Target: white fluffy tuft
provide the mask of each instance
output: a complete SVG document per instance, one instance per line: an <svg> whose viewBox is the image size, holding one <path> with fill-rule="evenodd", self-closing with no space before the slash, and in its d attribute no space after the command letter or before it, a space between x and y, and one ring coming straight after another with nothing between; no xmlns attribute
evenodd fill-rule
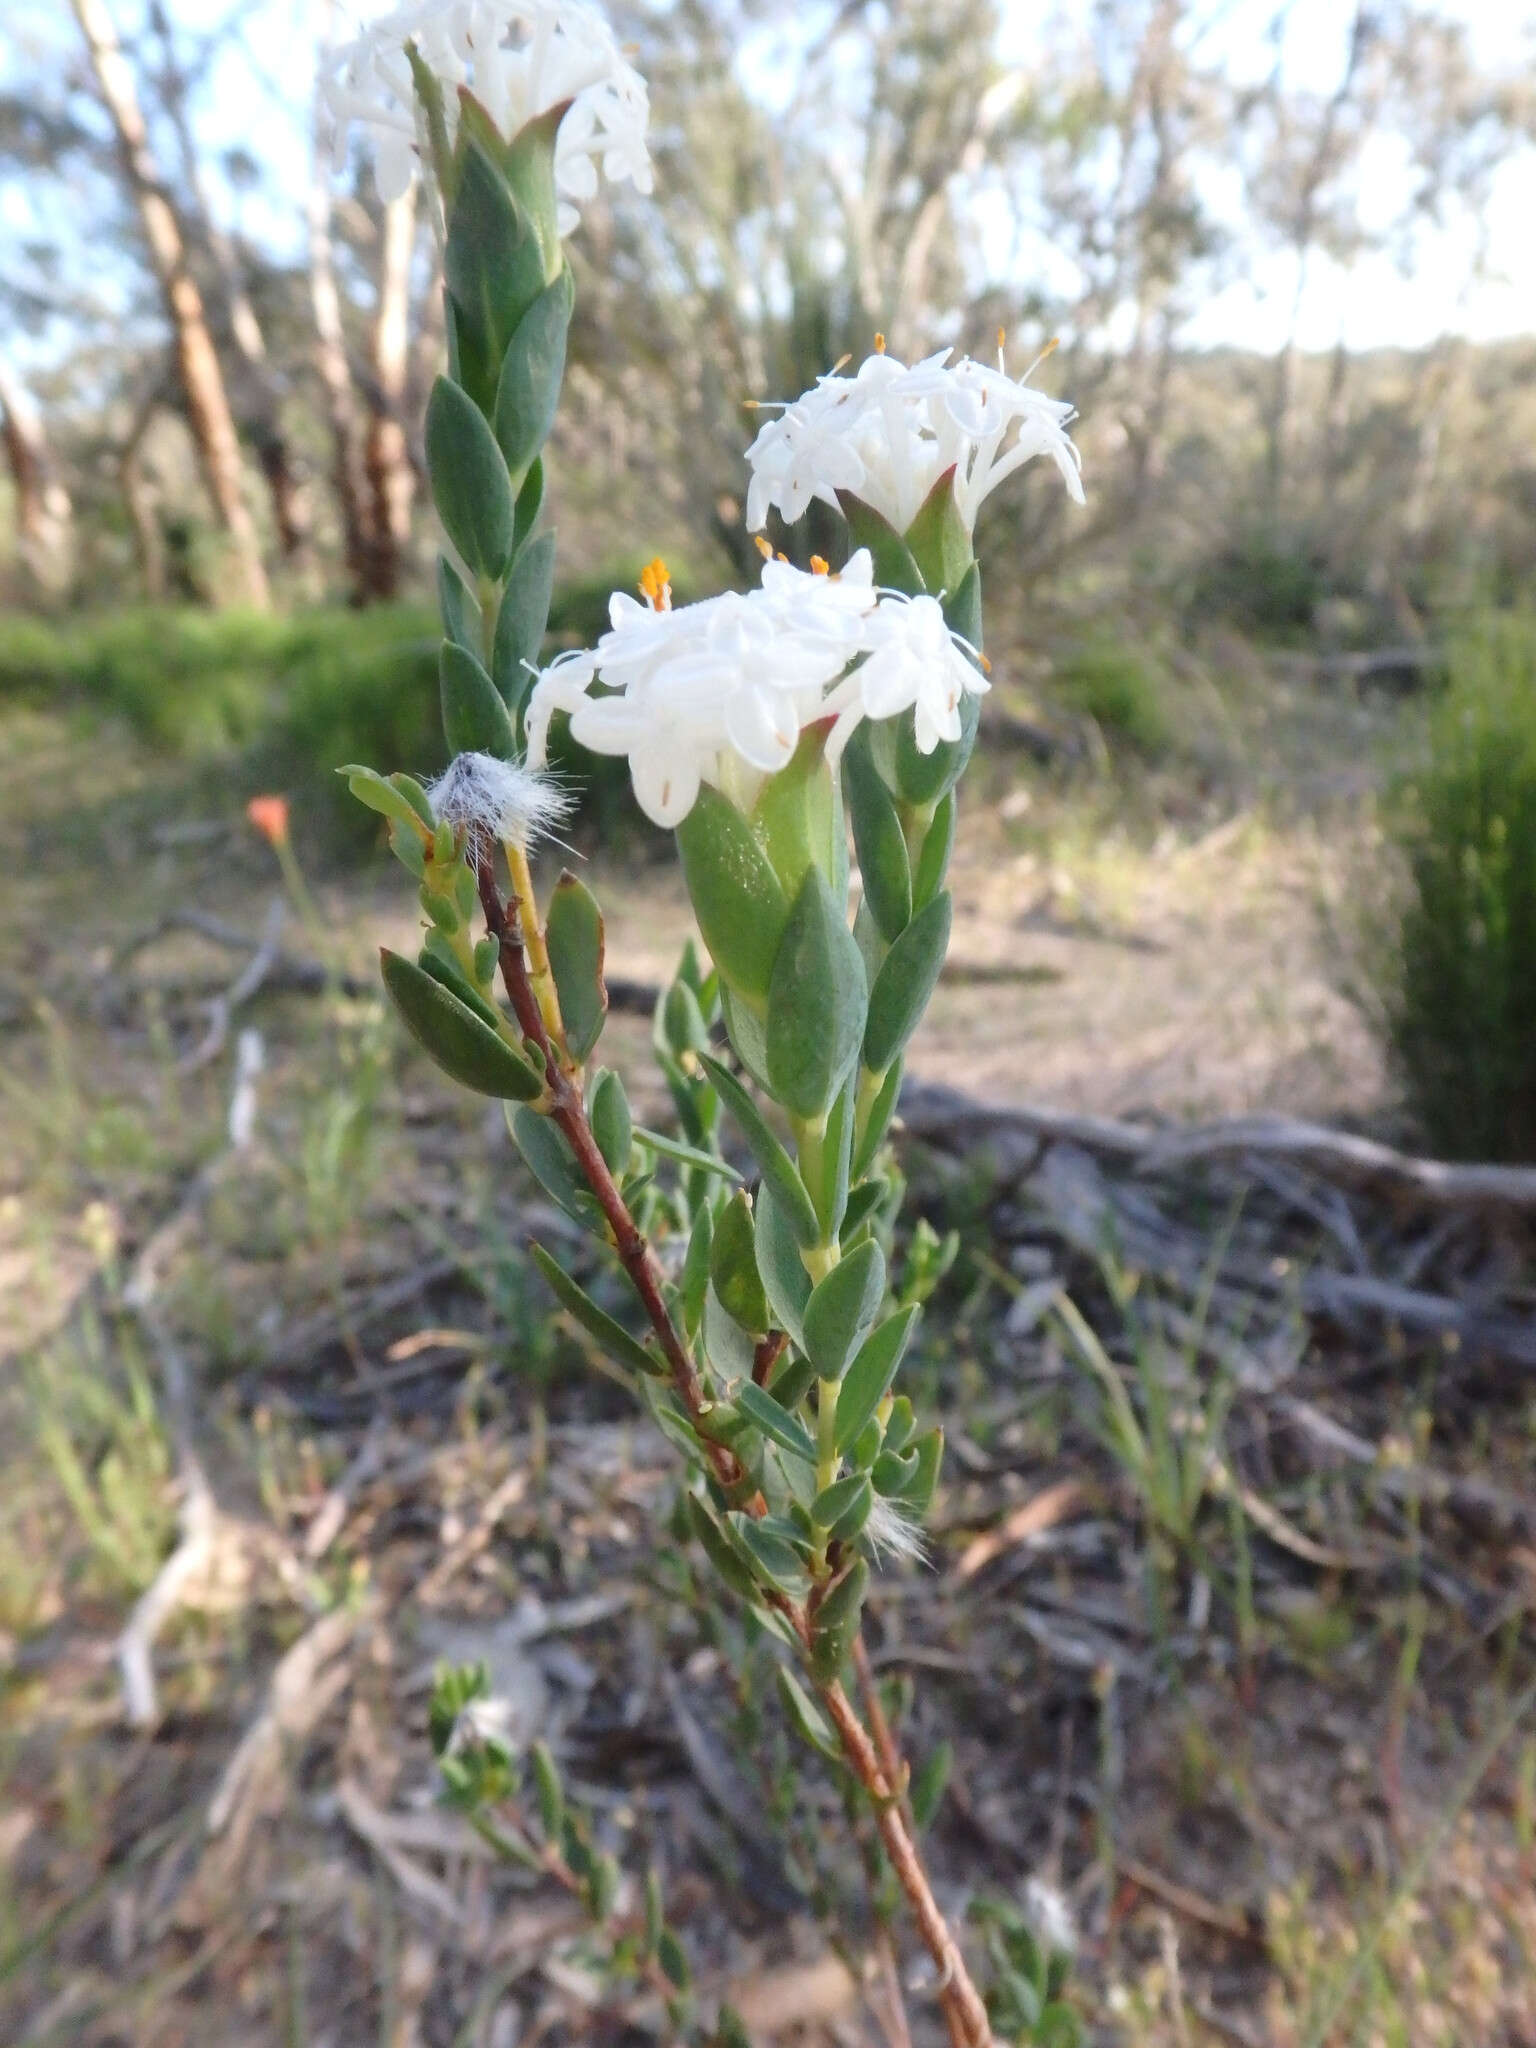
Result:
<svg viewBox="0 0 1536 2048"><path fill-rule="evenodd" d="M1024 1917L1036 1939L1046 1950L1067 1955L1075 1954L1078 1944L1077 1926L1071 1905L1058 1887L1038 1875L1031 1875L1024 1888L1023 1901Z"/></svg>
<svg viewBox="0 0 1536 2048"><path fill-rule="evenodd" d="M890 1501L877 1495L863 1532L876 1559L884 1555L907 1561L926 1562L928 1555L927 1543L923 1531Z"/></svg>
<svg viewBox="0 0 1536 2048"><path fill-rule="evenodd" d="M480 752L461 753L425 791L437 819L465 833L471 849L487 841L509 841L525 850L567 820L573 800L549 775Z"/></svg>

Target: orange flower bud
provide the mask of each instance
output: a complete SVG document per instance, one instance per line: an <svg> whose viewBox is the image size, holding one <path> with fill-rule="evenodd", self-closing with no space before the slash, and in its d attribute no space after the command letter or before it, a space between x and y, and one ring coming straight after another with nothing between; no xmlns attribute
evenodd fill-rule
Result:
<svg viewBox="0 0 1536 2048"><path fill-rule="evenodd" d="M289 806L286 798L279 795L263 795L251 798L246 807L246 815L254 827L275 847L287 841L289 829Z"/></svg>

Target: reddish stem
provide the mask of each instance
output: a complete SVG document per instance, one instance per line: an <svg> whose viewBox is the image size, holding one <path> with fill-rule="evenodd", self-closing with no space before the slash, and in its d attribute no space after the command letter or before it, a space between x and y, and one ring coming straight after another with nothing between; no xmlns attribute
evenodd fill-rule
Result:
<svg viewBox="0 0 1536 2048"><path fill-rule="evenodd" d="M498 939L502 977L518 1023L544 1056L551 1117L563 1132L605 1218L618 1255L647 1313L671 1372L673 1383L723 1488L738 1488L744 1473L737 1457L707 1433L708 1406L695 1364L668 1311L659 1270L593 1137L580 1092L558 1062L530 983L520 930L502 903L487 858L476 864L477 885L489 932ZM939 1974L938 1991L953 2048L994 2048L987 2015L957 1943L935 1899L902 1806L905 1773L875 1688L861 1636L853 1653L879 1743L878 1750L839 1683L817 1686L850 1765L874 1806L879 1832ZM765 1595L808 1647L812 1633L807 1611L780 1593ZM767 1508L759 1494L746 1507L760 1516Z"/></svg>

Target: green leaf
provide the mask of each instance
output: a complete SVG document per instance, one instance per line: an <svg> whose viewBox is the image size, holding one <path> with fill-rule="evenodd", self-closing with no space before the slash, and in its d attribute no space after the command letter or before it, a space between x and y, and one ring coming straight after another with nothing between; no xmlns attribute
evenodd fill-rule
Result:
<svg viewBox="0 0 1536 2048"><path fill-rule="evenodd" d="M689 1519L696 1537L723 1582L740 1596L755 1604L759 1597L755 1582L748 1566L727 1537L704 1502L694 1493L688 1496Z"/></svg>
<svg viewBox="0 0 1536 2048"><path fill-rule="evenodd" d="M839 1456L846 1453L875 1414L894 1379L919 1311L913 1306L886 1320L867 1338L845 1373L839 1390L835 1422L835 1440Z"/></svg>
<svg viewBox="0 0 1536 2048"><path fill-rule="evenodd" d="M631 1112L622 1081L615 1071L604 1069L599 1071L592 1086L589 1118L594 1138L611 1173L621 1177L628 1171L633 1131Z"/></svg>
<svg viewBox="0 0 1536 2048"><path fill-rule="evenodd" d="M415 832L417 827L425 823L416 807L395 782L362 765L352 764L338 769L337 773L346 777L352 794L367 807Z"/></svg>
<svg viewBox="0 0 1536 2048"><path fill-rule="evenodd" d="M707 1285L705 1295L702 1320L704 1350L709 1363L722 1382L730 1385L752 1378L755 1350L753 1336L727 1310L713 1286Z"/></svg>
<svg viewBox="0 0 1536 2048"><path fill-rule="evenodd" d="M760 1430L781 1448L814 1467L817 1457L816 1445L806 1429L769 1393L749 1380L736 1390L735 1404Z"/></svg>
<svg viewBox="0 0 1536 2048"><path fill-rule="evenodd" d="M455 567L445 555L439 555L437 565L437 581L440 611L446 635L458 645L476 653L481 645L481 625L478 604Z"/></svg>
<svg viewBox="0 0 1536 2048"><path fill-rule="evenodd" d="M534 1742L529 1753L535 1783L541 1823L546 1839L552 1842L558 1841L564 1817L564 1795L558 1771L551 1753L543 1742Z"/></svg>
<svg viewBox="0 0 1536 2048"><path fill-rule="evenodd" d="M556 563L556 538L551 531L530 540L516 555L504 586L493 645L492 676L500 695L514 714L522 708L533 681L530 665L536 669L547 627Z"/></svg>
<svg viewBox="0 0 1536 2048"><path fill-rule="evenodd" d="M525 1107L512 1113L509 1120L512 1137L534 1177L553 1201L584 1228L602 1230L601 1214L565 1138L551 1119Z"/></svg>
<svg viewBox="0 0 1536 2048"><path fill-rule="evenodd" d="M555 282L564 260L558 224L558 200L555 181L556 137L569 103L562 101L538 114L518 130L501 152L501 160L521 215L531 226L543 255L546 281Z"/></svg>
<svg viewBox="0 0 1536 2048"><path fill-rule="evenodd" d="M958 708L962 734L957 741L941 741L926 755L917 748L914 719L909 715L893 721L895 728L892 779L903 797L914 805L935 804L954 785L970 759L979 726L981 695L968 692L963 694Z"/></svg>
<svg viewBox="0 0 1536 2048"><path fill-rule="evenodd" d="M518 555L527 545L542 508L545 483L544 466L541 456L534 459L517 494L514 510L512 549L514 556Z"/></svg>
<svg viewBox="0 0 1536 2048"><path fill-rule="evenodd" d="M915 1412L911 1401L906 1395L898 1395L893 1399L886 1422L883 1437L884 1447L894 1452L902 1451L910 1444L916 1432Z"/></svg>
<svg viewBox="0 0 1536 2048"><path fill-rule="evenodd" d="M888 943L897 939L910 920L913 906L913 883L907 846L893 798L873 762L865 729L857 729L843 755L844 786L866 900L882 936Z"/></svg>
<svg viewBox="0 0 1536 2048"><path fill-rule="evenodd" d="M679 1279L679 1292L683 1307L685 1329L691 1339L697 1334L704 1309L710 1277L714 1230L713 1211L705 1204L700 1206L694 1219Z"/></svg>
<svg viewBox="0 0 1536 2048"><path fill-rule="evenodd" d="M600 1925L607 1921L611 1914L618 1895L621 1879L619 1865L611 1853L603 1852L596 1855L587 1882L587 1904L589 1915L594 1922Z"/></svg>
<svg viewBox="0 0 1536 2048"><path fill-rule="evenodd" d="M787 1667L777 1663L775 1673L790 1721L803 1740L828 1760L839 1763L844 1759L836 1734L819 1707L805 1691Z"/></svg>
<svg viewBox="0 0 1536 2048"><path fill-rule="evenodd" d="M470 1009L498 1035L502 1034L502 1017L496 1009L466 977L457 960L447 955L447 944L435 932L430 934L418 957L418 964Z"/></svg>
<svg viewBox="0 0 1536 2048"><path fill-rule="evenodd" d="M657 1944L657 1962L668 1981L681 1993L689 1992L692 1980L685 1954L675 1933L670 1928L663 1930Z"/></svg>
<svg viewBox="0 0 1536 2048"><path fill-rule="evenodd" d="M948 948L953 900L945 890L918 914L892 948L871 989L863 1048L863 1064L874 1073L886 1073L917 1027L938 980Z"/></svg>
<svg viewBox="0 0 1536 2048"><path fill-rule="evenodd" d="M577 1061L585 1060L600 1038L609 1004L603 975L605 948L603 916L593 894L572 872L564 871L553 892L546 924L546 941L569 1049Z"/></svg>
<svg viewBox="0 0 1536 2048"><path fill-rule="evenodd" d="M701 1171L725 1180L739 1184L741 1177L728 1162L716 1154L699 1149L645 1127L636 1125L633 1133L637 1140L657 1153L691 1169Z"/></svg>
<svg viewBox="0 0 1536 2048"><path fill-rule="evenodd" d="M741 1327L758 1337L769 1329L769 1310L756 1260L754 1223L750 1204L744 1191L738 1191L722 1210L714 1232L709 1271L716 1293L725 1309Z"/></svg>
<svg viewBox="0 0 1536 2048"><path fill-rule="evenodd" d="M784 888L745 817L717 790L706 784L676 834L687 888L702 937L724 980L736 991L757 1002L766 998L789 910Z"/></svg>
<svg viewBox="0 0 1536 2048"><path fill-rule="evenodd" d="M556 414L565 367L567 337L574 299L574 286L568 263L553 282L533 300L508 342L500 373L494 412L494 432L513 479L521 477L548 437Z"/></svg>
<svg viewBox="0 0 1536 2048"><path fill-rule="evenodd" d="M848 926L818 867L809 868L791 910L773 966L768 995L766 1045L768 1073L774 1097L795 1115L810 1121L824 1116L856 1060L864 1034L867 992L863 962Z"/></svg>
<svg viewBox="0 0 1536 2048"><path fill-rule="evenodd" d="M837 1540L851 1540L859 1534L867 1520L873 1504L873 1488L866 1473L852 1474L831 1484L816 1496L811 1511L813 1521Z"/></svg>
<svg viewBox="0 0 1536 2048"><path fill-rule="evenodd" d="M675 978L663 993L657 1019L663 1042L670 1051L679 1057L688 1052L707 1050L709 1034L695 991L682 978Z"/></svg>
<svg viewBox="0 0 1536 2048"><path fill-rule="evenodd" d="M919 856L913 883L913 906L918 911L923 910L934 898L943 885L954 842L957 809L954 791L949 791L940 801L929 824Z"/></svg>
<svg viewBox="0 0 1536 2048"><path fill-rule="evenodd" d="M437 377L426 413L425 442L428 468L436 507L450 542L473 573L499 580L512 553L514 500L506 465L489 425L467 392L444 376Z"/></svg>
<svg viewBox="0 0 1536 2048"><path fill-rule="evenodd" d="M524 309L546 284L544 257L537 236L521 213L496 159L502 153L499 136L475 137L472 117L461 129L456 187L448 212L444 251L444 277L449 297L450 329L457 356L457 374L482 410L491 410L506 345Z"/></svg>
<svg viewBox="0 0 1536 2048"><path fill-rule="evenodd" d="M885 1137L898 1105L903 1071L903 1062L899 1058L892 1062L871 1108L862 1140L857 1149L851 1169L852 1177L857 1181L867 1174Z"/></svg>
<svg viewBox="0 0 1536 2048"><path fill-rule="evenodd" d="M855 1557L835 1581L816 1611L812 1624L811 1662L816 1676L827 1684L836 1679L858 1630L862 1605L869 1583L869 1567L861 1557Z"/></svg>
<svg viewBox="0 0 1536 2048"><path fill-rule="evenodd" d="M730 1043L743 1067L754 1082L765 1091L770 1090L766 1069L766 1041L764 1021L745 1000L734 995L728 986L721 985L721 1009Z"/></svg>
<svg viewBox="0 0 1536 2048"><path fill-rule="evenodd" d="M813 1289L804 1313L805 1350L822 1380L839 1380L866 1338L878 1312L885 1288L885 1261L880 1247L873 1239L866 1239L841 1260Z"/></svg>
<svg viewBox="0 0 1536 2048"><path fill-rule="evenodd" d="M952 594L959 590L975 560L970 536L958 508L955 493L955 469L953 465L939 476L903 536L930 592Z"/></svg>
<svg viewBox="0 0 1536 2048"><path fill-rule="evenodd" d="M802 1172L816 1208L824 1242L834 1242L839 1238L848 1202L852 1146L857 1112L858 1072L855 1065L839 1091L830 1109L819 1143L814 1148L815 1172L803 1155Z"/></svg>
<svg viewBox="0 0 1536 2048"><path fill-rule="evenodd" d="M440 694L444 730L450 753L481 752L507 761L516 755L516 739L510 716L488 673L472 653L450 640L443 641L439 654Z"/></svg>
<svg viewBox="0 0 1536 2048"><path fill-rule="evenodd" d="M916 1471L891 1497L899 1498L919 1521L927 1514L935 1492L942 1460L943 1432L941 1428L935 1428L917 1439L909 1456L916 1457Z"/></svg>
<svg viewBox="0 0 1536 2048"><path fill-rule="evenodd" d="M983 650L982 629L981 576L979 562L972 561L969 568L959 583L943 601L943 607L949 626L979 654Z"/></svg>
<svg viewBox="0 0 1536 2048"><path fill-rule="evenodd" d="M405 798L422 824L434 830L436 822L429 799L420 783L407 774L397 771L388 777L389 785Z"/></svg>
<svg viewBox="0 0 1536 2048"><path fill-rule="evenodd" d="M851 1193L840 1230L840 1235L845 1244L851 1242L861 1226L875 1214L890 1192L889 1184L883 1177L875 1177L864 1182Z"/></svg>
<svg viewBox="0 0 1536 2048"><path fill-rule="evenodd" d="M464 1085L489 1096L526 1103L543 1093L544 1078L523 1055L425 968L384 948L381 952L382 975L389 995L413 1036L439 1067Z"/></svg>
<svg viewBox="0 0 1536 2048"><path fill-rule="evenodd" d="M915 1449L899 1454L889 1451L881 1451L873 1463L871 1474L876 1490L886 1498L904 1498L907 1487L915 1481L918 1473L918 1457Z"/></svg>
<svg viewBox="0 0 1536 2048"><path fill-rule="evenodd" d="M814 1207L794 1164L746 1090L720 1062L708 1054L698 1055L723 1103L743 1135L759 1169L764 1186L771 1189L798 1244L808 1247L818 1242L819 1226Z"/></svg>
<svg viewBox="0 0 1536 2048"><path fill-rule="evenodd" d="M788 898L798 893L809 866L819 865L837 894L846 895L847 854L838 784L825 759L826 727L813 723L803 731L790 761L766 779L752 808L751 826Z"/></svg>
<svg viewBox="0 0 1536 2048"><path fill-rule="evenodd" d="M804 1595L808 1585L808 1577L803 1559L793 1545L744 1513L731 1516L733 1532L739 1544L748 1551L761 1574L778 1590L796 1599Z"/></svg>
<svg viewBox="0 0 1536 2048"><path fill-rule="evenodd" d="M944 1741L938 1744L925 1760L912 1780L910 1795L913 1818L919 1830L927 1830L936 1816L953 1769L954 1753L951 1743Z"/></svg>
<svg viewBox="0 0 1536 2048"><path fill-rule="evenodd" d="M771 1188L765 1183L758 1189L754 1206L756 1263L775 1322L803 1349L803 1316L811 1291L811 1281L800 1256L794 1232Z"/></svg>
<svg viewBox="0 0 1536 2048"><path fill-rule="evenodd" d="M796 1409L807 1394L815 1378L814 1368L810 1360L800 1351L791 1346L783 1351L768 1380L768 1390L779 1404L789 1410Z"/></svg>
<svg viewBox="0 0 1536 2048"><path fill-rule="evenodd" d="M837 494L839 504L847 521L852 549L867 548L871 551L875 585L912 595L922 594L926 587L921 571L905 539L884 517L852 492L840 489Z"/></svg>

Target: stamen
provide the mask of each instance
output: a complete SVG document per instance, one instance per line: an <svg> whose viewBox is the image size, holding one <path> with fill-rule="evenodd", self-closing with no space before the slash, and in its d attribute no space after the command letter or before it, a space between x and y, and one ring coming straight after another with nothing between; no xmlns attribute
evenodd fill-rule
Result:
<svg viewBox="0 0 1536 2048"><path fill-rule="evenodd" d="M773 548L765 536L759 533L753 536L754 543L763 559L768 562L773 559Z"/></svg>
<svg viewBox="0 0 1536 2048"><path fill-rule="evenodd" d="M999 372L1005 374L1005 363L1006 329L1000 324L997 329L997 356Z"/></svg>
<svg viewBox="0 0 1536 2048"><path fill-rule="evenodd" d="M825 558L814 554L810 557L809 564L812 574L819 576L830 576L829 565Z"/></svg>
<svg viewBox="0 0 1536 2048"><path fill-rule="evenodd" d="M668 570L665 562L659 555L644 567L639 580L639 590L654 611L665 612L671 610L671 589Z"/></svg>
<svg viewBox="0 0 1536 2048"><path fill-rule="evenodd" d="M852 361L852 352L846 352L836 361L827 376L836 376Z"/></svg>
<svg viewBox="0 0 1536 2048"><path fill-rule="evenodd" d="M1026 384L1034 373L1056 350L1060 344L1060 336L1053 336L1042 349L1019 381Z"/></svg>
<svg viewBox="0 0 1536 2048"><path fill-rule="evenodd" d="M877 331L874 337L874 347L877 354L884 355L886 351L886 338L883 332Z"/></svg>

